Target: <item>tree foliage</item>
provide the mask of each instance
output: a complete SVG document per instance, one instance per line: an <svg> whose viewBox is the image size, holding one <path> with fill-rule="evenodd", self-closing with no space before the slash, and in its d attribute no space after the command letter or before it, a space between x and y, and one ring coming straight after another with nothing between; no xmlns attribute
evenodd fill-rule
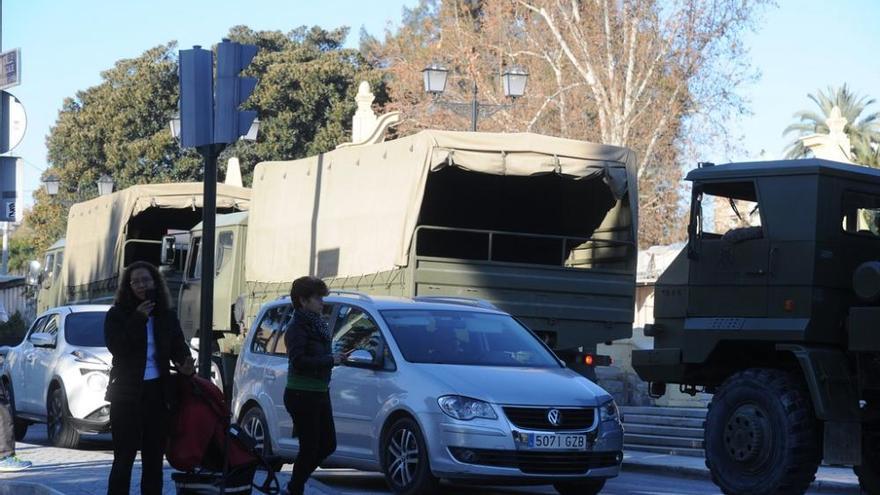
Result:
<svg viewBox="0 0 880 495"><path fill-rule="evenodd" d="M866 113L871 105L876 103L875 99L855 93L845 84L840 87L828 87L806 96L819 108L819 113L813 110L801 110L792 115L797 121L791 124L783 131L783 135L795 134L795 138L786 148L786 158L795 159L811 156L811 152L799 138L813 134L828 134L830 131L826 121L830 117L833 107L839 107L842 116L847 121L844 130L852 145L851 153L855 162L863 165L875 167L880 166L880 112Z"/></svg>
<svg viewBox="0 0 880 495"><path fill-rule="evenodd" d="M68 204L97 196L96 180L103 174L111 175L118 189L135 184L189 181L200 181L202 177L202 160L193 150L182 150L170 134L168 123L178 106L178 67L175 41L149 49L136 58L121 60L101 74L102 82L66 99L47 138L49 168L45 175L54 174L63 184L57 198L51 198L42 191L35 194L35 206L24 216L28 234L21 234L39 253L65 233ZM249 184L251 168L259 161L297 158L330 150L347 138L346 129L355 110L354 95L361 80L369 81L377 95L376 103L381 106L387 99L380 73L373 69L357 51L342 48L348 28L329 30L301 27L286 33L278 31L254 31L242 25L230 29L231 40L258 45L259 53L245 72L259 79L256 90L245 106L255 109L261 122L260 133L256 143L239 142L229 147L221 158L240 156L245 185Z"/></svg>
<svg viewBox="0 0 880 495"><path fill-rule="evenodd" d="M481 102L504 103L499 76L508 65L527 66L530 76L526 94L512 107L480 121L481 131L527 131L630 147L639 155L641 244L668 243L684 236L678 199L683 157L696 145L707 142L730 144L726 125L729 118L747 111L736 89L755 78L742 43L742 34L752 26L764 0L659 0L614 2L605 0L573 1L549 0L423 0L415 8L406 10L400 29L386 32L383 39L362 35L362 50L377 64L388 68L392 108L402 111L406 121L399 127L402 133L429 127L467 129L467 118L439 109L422 90L421 69L432 62L441 62L451 70L445 98L469 102L472 80L477 82Z"/></svg>

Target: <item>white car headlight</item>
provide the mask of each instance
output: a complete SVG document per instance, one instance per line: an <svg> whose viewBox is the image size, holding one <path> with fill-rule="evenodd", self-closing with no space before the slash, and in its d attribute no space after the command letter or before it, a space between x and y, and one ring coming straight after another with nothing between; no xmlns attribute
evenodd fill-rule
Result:
<svg viewBox="0 0 880 495"><path fill-rule="evenodd" d="M438 403L442 411L450 417L461 420L469 420L477 418L493 419L497 419L497 415L489 403L480 400L459 396L451 395L438 398Z"/></svg>
<svg viewBox="0 0 880 495"><path fill-rule="evenodd" d="M71 354L75 357L75 361L83 363L101 365L106 365L108 364L90 352L78 349L71 352Z"/></svg>
<svg viewBox="0 0 880 495"><path fill-rule="evenodd" d="M87 384L90 389L98 391L105 390L109 382L109 378L107 374L100 372L92 372L87 376L86 381Z"/></svg>
<svg viewBox="0 0 880 495"><path fill-rule="evenodd" d="M612 399L600 405L599 410L600 422L611 421L620 421L619 411L618 407L613 399Z"/></svg>

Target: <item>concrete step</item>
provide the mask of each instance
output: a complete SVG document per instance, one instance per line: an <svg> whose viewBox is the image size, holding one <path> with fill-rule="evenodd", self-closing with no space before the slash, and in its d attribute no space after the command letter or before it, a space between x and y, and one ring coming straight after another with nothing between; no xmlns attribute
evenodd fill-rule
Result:
<svg viewBox="0 0 880 495"><path fill-rule="evenodd" d="M703 448L703 442L702 438L684 438L669 436L638 434L625 432L624 437L624 445L646 445L670 448L675 447L701 449Z"/></svg>
<svg viewBox="0 0 880 495"><path fill-rule="evenodd" d="M646 424L625 424L624 429L627 434L635 434L693 439L703 439L704 433L703 428L692 428L669 426L662 426Z"/></svg>
<svg viewBox="0 0 880 495"><path fill-rule="evenodd" d="M676 447L676 448L653 446L649 445L631 444L633 445L625 445L624 449L625 451L634 450L644 452L650 452L658 454L663 454L680 455L694 457L704 457L704 453L703 449L685 448Z"/></svg>
<svg viewBox="0 0 880 495"><path fill-rule="evenodd" d="M625 416L630 414L637 415L664 416L694 418L705 418L707 414L707 409L702 408L657 407L649 406L624 406L620 408Z"/></svg>
<svg viewBox="0 0 880 495"><path fill-rule="evenodd" d="M668 416L660 416L636 414L624 414L623 419L626 426L639 424L644 425L672 426L676 427L695 428L703 428L705 419L701 418L680 417Z"/></svg>

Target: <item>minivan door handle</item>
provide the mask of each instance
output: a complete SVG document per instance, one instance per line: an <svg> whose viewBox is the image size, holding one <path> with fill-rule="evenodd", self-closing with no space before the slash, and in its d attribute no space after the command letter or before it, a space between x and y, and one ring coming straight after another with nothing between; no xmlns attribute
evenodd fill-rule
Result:
<svg viewBox="0 0 880 495"><path fill-rule="evenodd" d="M270 370L265 370L264 373L264 379L269 381L273 381L277 378L274 372Z"/></svg>

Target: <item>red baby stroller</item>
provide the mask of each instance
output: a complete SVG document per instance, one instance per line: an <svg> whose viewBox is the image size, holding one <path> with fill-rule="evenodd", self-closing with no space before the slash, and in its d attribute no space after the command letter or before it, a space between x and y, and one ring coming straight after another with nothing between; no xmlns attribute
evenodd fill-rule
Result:
<svg viewBox="0 0 880 495"><path fill-rule="evenodd" d="M263 458L254 448L256 442L236 425L230 425L230 416L221 391L208 380L195 376L191 377L179 374L174 377L178 400L176 412L171 423L170 439L166 457L173 468L179 471L172 474L178 495L227 494L244 495L251 494L253 487L265 494L276 494L280 492L274 468L278 461ZM254 485L253 481L257 468L263 466L267 473L266 480L259 486Z"/></svg>

